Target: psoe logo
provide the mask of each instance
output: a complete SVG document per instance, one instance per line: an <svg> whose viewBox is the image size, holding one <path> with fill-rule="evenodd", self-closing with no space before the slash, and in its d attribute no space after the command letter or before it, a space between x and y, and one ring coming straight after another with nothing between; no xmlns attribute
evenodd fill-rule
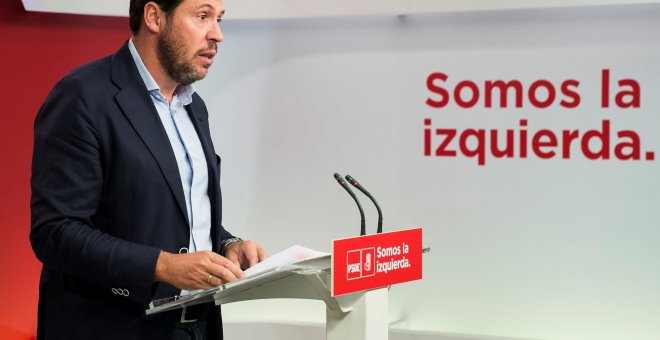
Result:
<svg viewBox="0 0 660 340"><path fill-rule="evenodd" d="M375 247L365 248L357 250L348 251L346 256L347 260L347 266L346 270L347 276L347 280L352 280L371 276L375 275Z"/></svg>

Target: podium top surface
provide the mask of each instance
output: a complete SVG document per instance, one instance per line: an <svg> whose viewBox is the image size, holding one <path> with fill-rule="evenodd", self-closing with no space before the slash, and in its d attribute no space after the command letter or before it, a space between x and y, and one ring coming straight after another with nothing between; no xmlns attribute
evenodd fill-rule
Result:
<svg viewBox="0 0 660 340"><path fill-rule="evenodd" d="M320 255L314 258L287 265L277 266L255 273L238 280L192 294L184 296L178 296L152 301L145 313L148 315L214 301L217 305L224 299L228 302L260 298L274 298L287 297L314 298L307 295L297 296L296 291L305 292L294 286L302 284L298 280L304 276L330 273L331 255ZM262 286L271 286L260 290L254 288ZM231 299L232 294L241 297ZM244 293L252 291L248 295ZM265 290L270 288L270 292Z"/></svg>

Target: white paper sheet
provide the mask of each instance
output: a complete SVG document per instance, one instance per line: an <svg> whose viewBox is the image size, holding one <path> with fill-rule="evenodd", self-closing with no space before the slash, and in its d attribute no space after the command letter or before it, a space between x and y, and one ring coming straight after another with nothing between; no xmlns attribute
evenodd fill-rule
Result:
<svg viewBox="0 0 660 340"><path fill-rule="evenodd" d="M244 271L246 277L250 277L274 268L284 266L295 264L295 263L311 259L330 255L330 254L314 250L298 245L294 245L273 255L272 255L265 260Z"/></svg>

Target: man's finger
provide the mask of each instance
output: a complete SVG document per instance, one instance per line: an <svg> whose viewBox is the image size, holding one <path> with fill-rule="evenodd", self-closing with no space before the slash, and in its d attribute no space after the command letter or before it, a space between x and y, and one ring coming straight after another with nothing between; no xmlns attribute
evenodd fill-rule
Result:
<svg viewBox="0 0 660 340"><path fill-rule="evenodd" d="M255 247L251 247L245 252L246 254L248 264L248 268L253 266L259 263L259 256L258 251L259 247L257 246L255 250Z"/></svg>
<svg viewBox="0 0 660 340"><path fill-rule="evenodd" d="M266 252L262 247L258 246L257 249L258 256L258 260L259 262L263 261L268 258L268 256Z"/></svg>
<svg viewBox="0 0 660 340"><path fill-rule="evenodd" d="M238 279L238 276L232 271L229 268L225 267L219 266L215 269L215 273L213 276L217 277L219 279L224 283L226 283L234 281Z"/></svg>
<svg viewBox="0 0 660 340"><path fill-rule="evenodd" d="M216 254L212 259L212 263L214 267L209 270L215 270L216 276L219 276L222 280L226 282L230 282L238 278L244 277L243 271L232 261L226 258ZM225 271L229 274L220 275L221 273L225 273ZM213 272L210 273L213 274Z"/></svg>

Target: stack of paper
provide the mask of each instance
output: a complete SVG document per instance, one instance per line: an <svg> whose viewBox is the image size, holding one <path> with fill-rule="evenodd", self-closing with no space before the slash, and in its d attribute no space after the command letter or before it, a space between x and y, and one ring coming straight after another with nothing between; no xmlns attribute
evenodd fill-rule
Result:
<svg viewBox="0 0 660 340"><path fill-rule="evenodd" d="M291 265L303 261L331 255L330 254L314 250L298 245L294 245L269 257L265 260L244 271L246 278L259 274L274 268Z"/></svg>

